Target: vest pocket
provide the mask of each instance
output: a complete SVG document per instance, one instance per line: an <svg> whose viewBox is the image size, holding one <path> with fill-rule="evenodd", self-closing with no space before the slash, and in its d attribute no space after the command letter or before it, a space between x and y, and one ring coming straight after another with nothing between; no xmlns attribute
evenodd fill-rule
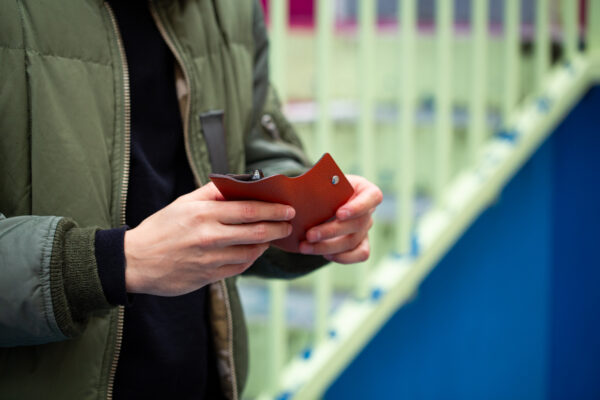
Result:
<svg viewBox="0 0 600 400"><path fill-rule="evenodd" d="M229 172L226 138L224 127L224 110L215 110L202 113L199 116L201 127L208 150L212 173L225 174Z"/></svg>

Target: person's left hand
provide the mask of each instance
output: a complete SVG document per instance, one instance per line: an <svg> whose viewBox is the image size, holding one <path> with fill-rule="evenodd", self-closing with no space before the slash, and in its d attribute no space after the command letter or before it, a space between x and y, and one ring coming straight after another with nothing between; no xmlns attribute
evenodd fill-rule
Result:
<svg viewBox="0 0 600 400"><path fill-rule="evenodd" d="M346 175L355 192L347 202L336 211L335 219L314 227L307 231L307 240L300 243L300 252L304 254L322 255L328 260L344 264L348 264L366 261L370 253L368 237L368 232L373 223L372 216L376 206L380 204L383 198L381 190L377 186L360 176Z"/></svg>

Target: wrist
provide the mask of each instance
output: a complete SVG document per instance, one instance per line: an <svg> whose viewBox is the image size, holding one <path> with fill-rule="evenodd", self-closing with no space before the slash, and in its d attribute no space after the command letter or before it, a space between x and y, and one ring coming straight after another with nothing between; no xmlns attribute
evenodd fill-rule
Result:
<svg viewBox="0 0 600 400"><path fill-rule="evenodd" d="M143 287L141 278L139 272L139 260L136 256L136 234L135 230L136 229L125 231L124 242L125 268L125 284L126 292L131 293L143 293Z"/></svg>

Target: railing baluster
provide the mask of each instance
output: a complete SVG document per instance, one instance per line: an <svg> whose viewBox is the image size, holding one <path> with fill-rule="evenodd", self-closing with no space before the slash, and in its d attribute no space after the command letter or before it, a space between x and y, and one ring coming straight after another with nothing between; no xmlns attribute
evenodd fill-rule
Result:
<svg viewBox="0 0 600 400"><path fill-rule="evenodd" d="M269 289L269 323L268 328L269 348L268 359L268 384L270 393L274 393L279 389L280 381L280 375L284 365L287 353L286 296L287 282L279 280L271 280L268 285ZM270 14L270 57L269 61L270 67L270 78L277 89L282 102L286 100L285 81L285 43L287 36L288 12L288 0L270 0L269 4Z"/></svg>
<svg viewBox="0 0 600 400"><path fill-rule="evenodd" d="M548 0L537 0L536 7L535 41L535 67L536 84L538 92L542 90L551 61L550 56L550 39L549 20L550 18Z"/></svg>
<svg viewBox="0 0 600 400"><path fill-rule="evenodd" d="M519 63L521 35L520 12L520 0L505 0L504 21L505 59L505 66L504 75L505 89L503 105L503 116L505 125L509 123L508 119L519 98Z"/></svg>
<svg viewBox="0 0 600 400"><path fill-rule="evenodd" d="M435 141L434 197L438 205L442 203L444 190L449 178L451 167L451 157L453 125L452 120L452 99L451 95L452 65L453 11L453 1L443 0L438 0L436 14L437 58L437 81L435 110L436 118Z"/></svg>
<svg viewBox="0 0 600 400"><path fill-rule="evenodd" d="M318 1L317 16L316 51L316 99L318 110L318 115L316 123L316 136L318 155L331 150L331 137L332 127L330 113L330 87L332 40L334 26L333 25L333 2L329 1Z"/></svg>
<svg viewBox="0 0 600 400"><path fill-rule="evenodd" d="M411 238L413 226L413 210L415 171L414 162L414 144L413 137L415 126L416 96L415 50L417 8L415 0L400 0L399 13L398 17L400 41L401 83L398 94L398 106L399 130L397 135L399 152L398 167L394 175L395 180L394 185L396 192L396 213L395 224L396 238L400 253L405 254L411 251Z"/></svg>
<svg viewBox="0 0 600 400"><path fill-rule="evenodd" d="M274 393L279 389L280 381L280 375L284 365L287 353L287 342L286 311L286 295L287 283L279 280L271 280L269 283L269 322L268 337L269 341L267 346L268 352L267 356L268 358L268 384L270 393Z"/></svg>
<svg viewBox="0 0 600 400"><path fill-rule="evenodd" d="M325 267L314 274L315 278L315 296L316 306L314 332L315 340L315 344L319 344L326 338L328 327L328 318L331 307L332 287L331 276L331 272L329 268Z"/></svg>
<svg viewBox="0 0 600 400"><path fill-rule="evenodd" d="M578 51L579 43L579 0L561 0L561 4L563 33L563 44L565 51L564 57L568 60L572 59Z"/></svg>
<svg viewBox="0 0 600 400"><path fill-rule="evenodd" d="M600 52L600 3L596 0L587 0L587 20L586 24L587 28L587 34L586 38L588 55L589 54Z"/></svg>
<svg viewBox="0 0 600 400"><path fill-rule="evenodd" d="M375 32L377 20L377 2L372 0L360 0L359 5L359 66L359 102L360 106L358 126L358 151L361 174L371 181L375 181L375 168L373 154L375 123L375 99L374 95L375 81L375 72L374 68L375 56ZM368 281L367 277L370 263L366 262L356 266L355 294L357 298L366 298L368 289Z"/></svg>
<svg viewBox="0 0 600 400"><path fill-rule="evenodd" d="M469 134L469 149L470 161L474 163L478 162L480 150L485 137L486 127L486 108L487 85L486 80L487 72L486 53L488 36L488 0L478 0L472 2L471 32L473 49L472 59L470 109L469 113L470 117Z"/></svg>
<svg viewBox="0 0 600 400"><path fill-rule="evenodd" d="M375 122L375 103L374 92L375 84L374 80L375 76L374 64L375 60L375 38L376 12L377 2L372 0L360 0L359 13L359 60L360 64L359 73L359 86L360 108L358 134L359 136L359 149L361 173L370 180L374 180L375 176L373 153L373 149Z"/></svg>
<svg viewBox="0 0 600 400"><path fill-rule="evenodd" d="M317 44L316 98L318 109L318 117L316 123L316 135L317 147L319 155L332 149L332 127L330 111L330 82L332 42L334 23L334 3L329 0L319 0L317 8ZM330 311L332 290L331 273L330 268L323 268L315 274L314 288L315 292L315 323L314 328L315 342L319 343L326 337L328 326L328 316Z"/></svg>
<svg viewBox="0 0 600 400"><path fill-rule="evenodd" d="M285 103L287 96L287 86L285 81L286 63L286 42L288 31L289 12L288 3L289 0L269 0L270 22L270 34L269 38L270 52L269 66L270 70L270 79L277 89L281 101Z"/></svg>

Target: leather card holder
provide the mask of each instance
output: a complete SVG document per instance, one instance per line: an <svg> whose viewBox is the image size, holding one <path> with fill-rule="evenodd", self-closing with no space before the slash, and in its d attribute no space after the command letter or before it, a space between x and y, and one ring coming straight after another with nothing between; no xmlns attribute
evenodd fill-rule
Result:
<svg viewBox="0 0 600 400"><path fill-rule="evenodd" d="M305 239L307 230L334 217L337 210L343 204L353 195L354 191L352 187L329 153L325 153L317 163L308 171L297 177L289 177L282 175L276 175L247 181L246 176L235 176L219 174L211 174L210 178L215 184L226 200L254 200L284 204L292 206L297 212L291 223L293 228L292 232L288 237L275 241L274 244L287 251L298 252L299 243Z"/></svg>

